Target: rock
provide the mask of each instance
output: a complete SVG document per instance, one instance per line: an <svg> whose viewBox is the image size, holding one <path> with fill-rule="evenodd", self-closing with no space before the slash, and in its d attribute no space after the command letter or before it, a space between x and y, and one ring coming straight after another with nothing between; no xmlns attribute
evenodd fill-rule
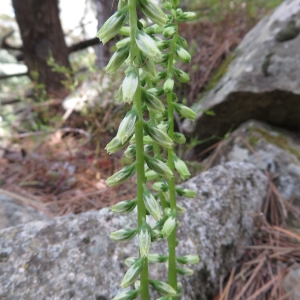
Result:
<svg viewBox="0 0 300 300"><path fill-rule="evenodd" d="M284 278L282 282L283 289L287 292L285 293L291 293L289 298L288 299L292 300L296 300L300 299L300 268L296 268L296 269L291 270Z"/></svg>
<svg viewBox="0 0 300 300"><path fill-rule="evenodd" d="M197 136L200 141L216 136L222 137L229 131L237 127L244 122L250 119L255 119L292 130L300 130L300 122L300 75L300 0L286 0L271 15L264 18L248 33L236 51L236 57L230 65L227 73L220 81L214 89L210 91L205 99L196 104L194 108L199 114L194 124L186 121L183 127L187 133ZM210 142L202 144L198 147L203 149L216 142L210 139ZM214 111L215 116L205 114L206 109Z"/></svg>
<svg viewBox="0 0 300 300"><path fill-rule="evenodd" d="M221 146L218 150L218 154L213 161L212 166L223 164L229 161L251 163L261 170L265 170L270 173L270 176L281 195L286 201L293 201L294 205L300 207L300 144L299 135L287 131L279 128L275 128L258 121L251 120L241 125L236 131L232 133L229 139L223 141ZM300 224L298 220L296 223L290 225L300 228ZM292 217L287 221L292 222Z"/></svg>
<svg viewBox="0 0 300 300"><path fill-rule="evenodd" d="M26 223L34 221L44 221L50 219L46 215L32 207L25 205L18 201L5 195L0 193L0 204L1 208L0 213L0 229L16 226L20 224Z"/></svg>
<svg viewBox="0 0 300 300"><path fill-rule="evenodd" d="M136 219L130 215L115 215L106 208L99 211L86 212L80 215L70 215L47 221L33 222L0 231L0 299L34 299L38 300L69 299L77 300L112 299L120 289L120 281L126 269L124 259L137 253L137 241L114 243L109 238L109 233L122 228L136 228ZM183 280L184 296L180 299L211 299L218 288L219 278L226 275L243 253L243 246L248 243L253 230L253 223L249 213L259 210L266 195L268 179L251 164L231 162L211 169L186 182L184 186L197 190L196 199L180 199L181 204L187 211L180 221L182 225L179 229L178 237L179 241L178 255L191 254L198 254L202 259L200 264L193 266L196 274ZM151 278L166 279L165 264L151 265ZM152 245L151 252L166 254L166 244L160 241ZM158 298L152 295L151 299Z"/></svg>

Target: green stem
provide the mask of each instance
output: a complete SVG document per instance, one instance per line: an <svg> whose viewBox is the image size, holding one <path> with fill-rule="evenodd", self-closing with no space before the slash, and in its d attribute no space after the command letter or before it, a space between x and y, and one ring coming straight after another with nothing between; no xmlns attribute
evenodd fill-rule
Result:
<svg viewBox="0 0 300 300"><path fill-rule="evenodd" d="M143 223L146 219L146 209L143 200L143 186L145 182L144 167L144 151L143 138L144 134L143 129L144 126L141 97L141 88L139 83L136 93L134 97L134 103L137 109L138 115L138 120L135 127L136 143L136 159L137 181L137 199L138 203L137 207L138 211L138 223L139 229ZM130 35L131 39L130 44L131 66L133 67L135 66L134 62L135 58L139 56L139 50L136 44L135 37L136 30L137 26L137 11L136 13L137 1L135 0L129 0L129 13L130 31ZM141 296L141 300L149 300L148 275L148 262L145 258L143 269L140 276ZM139 70L137 70L137 74L139 74Z"/></svg>
<svg viewBox="0 0 300 300"><path fill-rule="evenodd" d="M174 229L168 239L169 255L168 278L168 282L177 292L177 281L176 258L176 229ZM172 92L167 94L168 112L169 129L168 134L172 140L174 136L174 108L172 96ZM173 77L174 66L173 65L173 61L176 50L176 46L178 38L178 25L176 21L176 32L173 37L171 50L168 63L168 71L167 78ZM176 202L175 177L169 180L170 206L172 215L177 217ZM174 166L173 158L174 148L168 150L168 165L174 174L175 167Z"/></svg>
<svg viewBox="0 0 300 300"><path fill-rule="evenodd" d="M160 200L163 210L168 207L168 204L165 198L161 192L157 195L159 195ZM154 156L159 159L160 158L159 145L155 143L153 145ZM150 122L154 125L156 125L155 119L156 117L155 113L150 111ZM150 79L147 79L147 84L149 89L153 87L153 85Z"/></svg>

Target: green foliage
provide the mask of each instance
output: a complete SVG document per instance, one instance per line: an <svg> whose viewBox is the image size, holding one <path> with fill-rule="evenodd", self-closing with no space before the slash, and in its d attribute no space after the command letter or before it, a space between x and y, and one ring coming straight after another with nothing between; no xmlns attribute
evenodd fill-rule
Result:
<svg viewBox="0 0 300 300"><path fill-rule="evenodd" d="M205 18L209 19L211 21L221 21L227 16L231 14L235 14L239 12L245 13L249 19L253 19L257 20L264 16L267 11L274 8L284 1L282 0L267 0L269 1L261 0L221 0L198 0L194 1L189 1L192 2L188 4L198 11L198 17L202 19Z"/></svg>

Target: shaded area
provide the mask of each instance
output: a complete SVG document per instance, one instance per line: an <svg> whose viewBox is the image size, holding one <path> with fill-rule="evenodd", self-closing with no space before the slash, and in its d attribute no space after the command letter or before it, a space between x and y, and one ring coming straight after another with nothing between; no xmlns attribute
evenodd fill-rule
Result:
<svg viewBox="0 0 300 300"><path fill-rule="evenodd" d="M300 131L300 95L294 94L290 92L277 90L260 94L249 92L237 92L229 94L223 102L209 109L214 111L215 116L213 116L202 114L196 122L196 127L193 134L200 140L205 140L215 136L216 138L209 141L198 146L198 150L203 150L210 146L243 123L248 120L253 119L261 120L270 124L283 127L295 131Z"/></svg>

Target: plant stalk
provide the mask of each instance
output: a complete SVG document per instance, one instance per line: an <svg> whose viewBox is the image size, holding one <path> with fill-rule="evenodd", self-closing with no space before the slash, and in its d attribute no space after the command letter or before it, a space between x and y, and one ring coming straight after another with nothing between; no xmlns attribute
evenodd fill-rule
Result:
<svg viewBox="0 0 300 300"><path fill-rule="evenodd" d="M168 268L168 282L177 292L177 286L176 253L176 227L168 238L169 255ZM174 108L172 96L172 92L167 94L168 112L169 129L168 133L169 137L173 140L174 134ZM176 29L176 32L173 37L171 50L168 62L168 67L167 78L173 77L174 66L173 65L173 61L176 50L176 46L178 38L178 24L177 21L175 25ZM168 181L170 197L170 202L171 214L177 218L176 201L175 178L173 177ZM174 174L175 169L173 159L174 148L170 148L172 149L168 149L168 165L171 170ZM173 15L175 15L175 10L173 10ZM177 297L173 297L174 300Z"/></svg>
<svg viewBox="0 0 300 300"><path fill-rule="evenodd" d="M139 82L137 90L134 97L134 103L136 107L138 114L138 120L135 125L136 145L136 159L137 181L137 197L138 223L139 229L143 223L146 219L146 209L143 200L143 186L145 182L144 165L144 156L143 133L143 126L144 126L141 97L140 79L138 78ZM135 68L134 60L139 54L139 50L136 44L135 37L137 26L137 13L136 9L137 5L137 0L129 0L129 12L130 34L130 44L131 66ZM140 279L141 297L142 300L149 300L148 277L148 262L146 258L144 261L143 269L140 275ZM139 70L137 70L137 74L139 74Z"/></svg>

